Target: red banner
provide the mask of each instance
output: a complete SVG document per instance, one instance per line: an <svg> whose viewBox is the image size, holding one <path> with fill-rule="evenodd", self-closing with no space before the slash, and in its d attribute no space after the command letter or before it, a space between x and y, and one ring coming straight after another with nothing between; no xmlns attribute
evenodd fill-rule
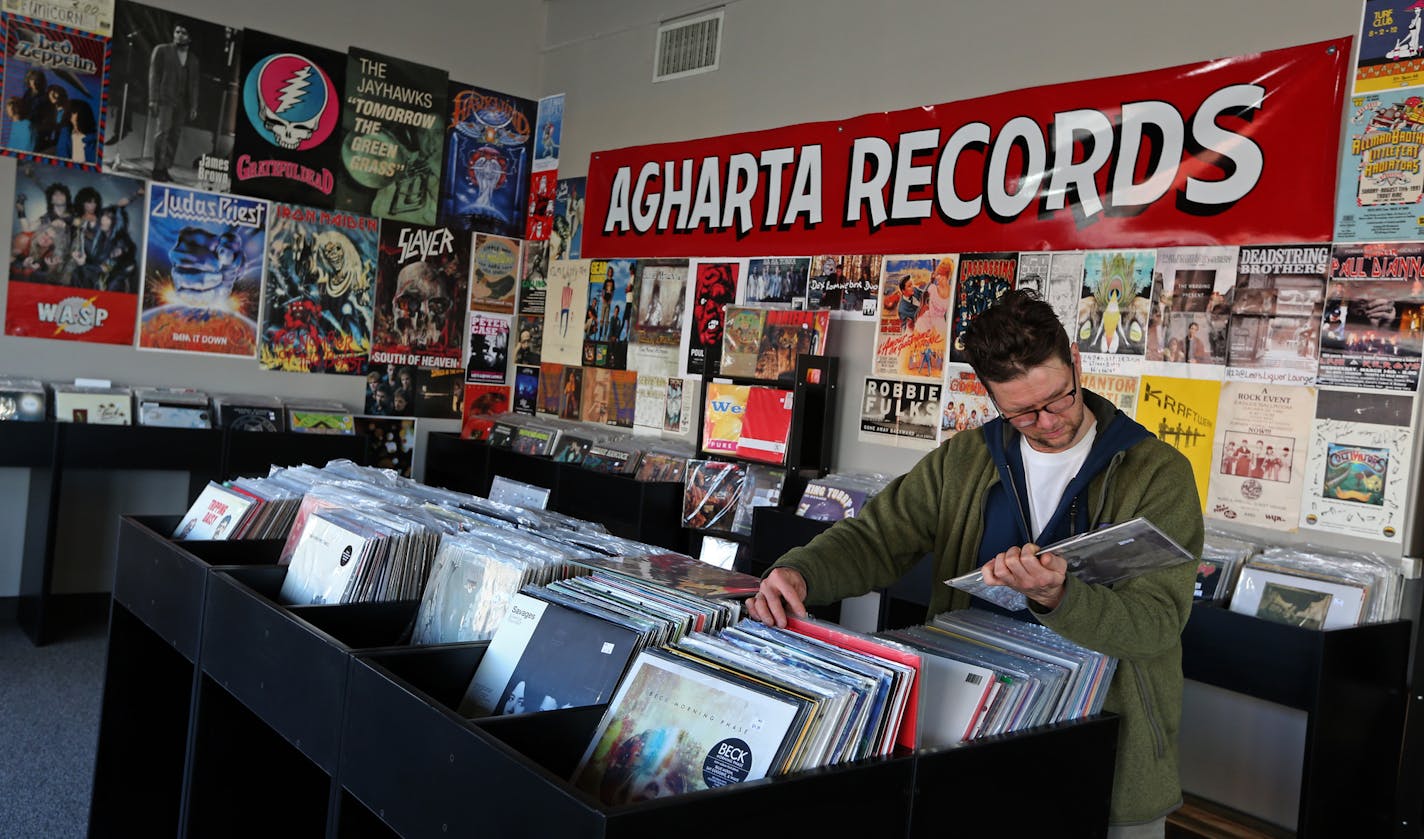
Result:
<svg viewBox="0 0 1424 839"><path fill-rule="evenodd" d="M583 257L720 256L1027 250L1326 241L1331 237L1340 122L1350 42L1344 39L1143 73L1027 89L953 103L733 135L594 153L589 164Z"/></svg>
<svg viewBox="0 0 1424 839"><path fill-rule="evenodd" d="M111 344L132 344L138 308L137 294L94 290L42 283L24 282L13 280L9 284L5 334L16 336Z"/></svg>

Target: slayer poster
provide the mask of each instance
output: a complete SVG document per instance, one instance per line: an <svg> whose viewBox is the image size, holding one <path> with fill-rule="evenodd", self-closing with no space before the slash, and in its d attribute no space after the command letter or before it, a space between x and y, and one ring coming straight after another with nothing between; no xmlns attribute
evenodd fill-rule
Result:
<svg viewBox="0 0 1424 839"><path fill-rule="evenodd" d="M446 130L444 170L441 185L439 214L441 223L462 229L517 237L523 235L528 192L532 126L537 110L537 102L452 82L448 90L450 118Z"/></svg>
<svg viewBox="0 0 1424 839"><path fill-rule="evenodd" d="M7 105L0 115L0 147L13 153L32 155L69 166L98 169L100 159L100 144L103 133L103 97L108 55L107 42L103 37L13 14L4 14L4 71L3 94Z"/></svg>
<svg viewBox="0 0 1424 839"><path fill-rule="evenodd" d="M112 344L131 344L138 305L139 277L138 243L144 241L144 182L74 169L63 169L21 162L16 173L5 331L7 335Z"/></svg>
<svg viewBox="0 0 1424 839"><path fill-rule="evenodd" d="M118 4L110 76L103 164L106 171L218 192L231 190L231 159L237 110L230 106L229 90L237 90L242 31L132 1Z"/></svg>
<svg viewBox="0 0 1424 839"><path fill-rule="evenodd" d="M269 205L264 201L197 191L155 183L151 188L144 272L143 311L140 322L138 346L144 348L254 357L257 349L257 317L260 298Z"/></svg>
<svg viewBox="0 0 1424 839"><path fill-rule="evenodd" d="M286 205L274 205L271 215L263 298L259 360L264 369L298 372L361 374L370 353L379 225L374 218Z"/></svg>
<svg viewBox="0 0 1424 839"><path fill-rule="evenodd" d="M334 207L336 174L341 158L342 91L344 87L346 56L342 53L249 29L243 35L239 115L236 119L233 192L326 209Z"/></svg>
<svg viewBox="0 0 1424 839"><path fill-rule="evenodd" d="M381 224L375 295L375 312L371 362L457 370L461 368L465 323L465 304L470 256L470 236L444 227L431 227L387 221Z"/></svg>
<svg viewBox="0 0 1424 839"><path fill-rule="evenodd" d="M339 209L425 225L436 224L448 75L441 70L354 48L349 51L346 76L346 106L342 119L341 166L337 176L336 205Z"/></svg>

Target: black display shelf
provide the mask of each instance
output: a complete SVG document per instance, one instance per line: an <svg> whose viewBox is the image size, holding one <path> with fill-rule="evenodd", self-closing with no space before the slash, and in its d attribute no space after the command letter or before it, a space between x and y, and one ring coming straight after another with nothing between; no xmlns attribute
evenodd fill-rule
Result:
<svg viewBox="0 0 1424 839"><path fill-rule="evenodd" d="M124 520L115 574L134 577L116 582L90 835L250 836L270 833L276 816L282 835L354 837L481 835L503 836L638 837L667 832L711 838L748 824L772 832L850 830L870 835L924 835L944 829L946 789L966 802L998 795L1018 820L1053 826L1052 835L1103 835L1112 766L1117 718L1107 717L946 749L915 752L619 807L606 807L567 782L603 711L603 706L488 719L464 719L455 709L486 647L485 643L403 648L414 603L287 607L274 601L287 569L261 563L276 551L256 545L247 566L213 565L202 554L232 559L232 544L170 542L172 520ZM1017 784L986 794L964 777L1003 777L1028 765L1050 768L1057 787L1074 792L1076 805L1057 791L1024 800ZM196 661L179 651L197 620ZM195 610L171 600L201 598ZM162 578L164 569L180 578L176 584Z"/></svg>
<svg viewBox="0 0 1424 839"><path fill-rule="evenodd" d="M432 432L427 435L424 453L424 480L428 484L466 493L484 495L478 490L482 484L488 490L489 460L490 446L485 441L462 439L453 432Z"/></svg>
<svg viewBox="0 0 1424 839"><path fill-rule="evenodd" d="M19 623L35 645L47 643L57 629L51 601L55 538L64 475L67 470L161 470L187 472L189 476L188 498L195 498L208 482L246 475L266 475L272 465L325 462L341 458L366 463L364 435L330 435L183 429L136 425L118 426L75 423L36 423L0 422L0 466L25 467L31 469L17 614Z"/></svg>
<svg viewBox="0 0 1424 839"><path fill-rule="evenodd" d="M1394 817L1396 776L1401 754L1411 624L1399 621L1321 632L1274 623L1198 602L1183 634L1183 671L1187 678L1304 711L1308 714L1297 827L1300 837L1389 836L1399 827Z"/></svg>
<svg viewBox="0 0 1424 839"><path fill-rule="evenodd" d="M724 376L710 372L704 372L702 395L698 407L695 441L699 447L699 457L768 466L787 470L787 482L784 491L798 496L807 476L820 476L831 470L833 461L839 361L836 357L802 354L797 357L797 369L793 379L766 380L747 377ZM769 387L793 392L793 407L785 460L780 464L769 464L724 453L703 451L701 447L706 421L707 384L714 381L749 386Z"/></svg>

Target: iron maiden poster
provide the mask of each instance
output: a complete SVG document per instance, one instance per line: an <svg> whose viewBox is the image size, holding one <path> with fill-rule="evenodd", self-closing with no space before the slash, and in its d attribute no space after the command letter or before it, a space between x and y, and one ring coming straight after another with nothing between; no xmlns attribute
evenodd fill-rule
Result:
<svg viewBox="0 0 1424 839"><path fill-rule="evenodd" d="M370 360L374 363L412 365L424 368L460 369L462 360L470 253L468 235L451 229L387 221L381 224L375 295L374 332Z"/></svg>
<svg viewBox="0 0 1424 839"><path fill-rule="evenodd" d="M738 282L744 268L744 262L736 260L695 261L691 269L692 315L690 319L686 370L689 375L701 375L705 370L720 371L722 336L726 306L734 303L738 292Z"/></svg>
<svg viewBox="0 0 1424 839"><path fill-rule="evenodd" d="M143 348L255 357L269 207L266 202L154 183L151 187L144 269L143 309L139 328L138 347Z"/></svg>
<svg viewBox="0 0 1424 839"><path fill-rule="evenodd" d="M145 239L144 182L97 173L22 162L16 168L14 207L5 328L7 335L112 344L130 344L133 340L139 293L139 244Z"/></svg>
<svg viewBox="0 0 1424 839"><path fill-rule="evenodd" d="M439 209L441 223L464 229L514 237L523 236L529 180L532 133L537 102L451 81L448 89L449 119L447 123Z"/></svg>
<svg viewBox="0 0 1424 839"><path fill-rule="evenodd" d="M1082 294L1078 303L1076 342L1082 356L1083 370L1103 373L1132 374L1140 372L1147 341L1153 277L1156 256L1155 251L1096 251L1086 254Z"/></svg>
<svg viewBox="0 0 1424 839"><path fill-rule="evenodd" d="M372 218L279 203L270 210L262 310L259 362L264 369L316 373L361 374L370 354L378 246L378 221Z"/></svg>
<svg viewBox="0 0 1424 839"><path fill-rule="evenodd" d="M110 76L103 164L106 171L217 192L230 191L235 123L239 109L232 107L231 96L238 86L242 31L134 2L118 4Z"/></svg>
<svg viewBox="0 0 1424 839"><path fill-rule="evenodd" d="M1346 111L1346 131L1340 155L1334 238L1338 240L1360 240L1393 241L1417 239L1424 234L1420 224L1420 203L1424 196L1424 98L1419 90L1373 92L1351 98Z"/></svg>
<svg viewBox="0 0 1424 839"><path fill-rule="evenodd" d="M20 15L86 32L104 36L110 35L115 23L115 0L4 0L3 9L5 13Z"/></svg>
<svg viewBox="0 0 1424 839"><path fill-rule="evenodd" d="M428 226L436 225L449 77L445 71L353 47L347 52L345 106L342 117L341 165L338 171L335 199L337 209Z"/></svg>
<svg viewBox="0 0 1424 839"><path fill-rule="evenodd" d="M880 313L877 325L872 370L876 375L942 380L947 354L950 309L955 300L954 281L958 254L890 257L884 259L880 287Z"/></svg>
<svg viewBox="0 0 1424 839"><path fill-rule="evenodd" d="M595 152L590 158L584 254L595 257L744 256L854 252L873 239L880 253L1122 248L1329 240L1333 201L1331 179L1317 176L1338 165L1338 128L1351 49L1348 37L1148 72L1018 90L963 101L730 135Z"/></svg>
<svg viewBox="0 0 1424 839"><path fill-rule="evenodd" d="M1233 247L1165 248L1158 250L1151 297L1151 314L1148 324L1144 369L1155 374L1192 378L1223 378L1227 356L1227 338L1230 319L1230 303L1237 276L1238 249Z"/></svg>
<svg viewBox="0 0 1424 839"><path fill-rule="evenodd" d="M1345 535L1399 543L1402 539L1412 458L1414 397L1396 393L1365 393L1320 389L1307 465L1300 526Z"/></svg>
<svg viewBox="0 0 1424 839"><path fill-rule="evenodd" d="M1316 388L1236 382L1228 382L1222 388L1216 425L1206 511L1207 517L1292 532L1298 525L1310 431L1316 407Z"/></svg>
<svg viewBox="0 0 1424 839"><path fill-rule="evenodd" d="M594 318L593 305L589 302L591 261L587 260L555 261L549 273L548 294L542 314L543 321L541 361L573 365L582 364L585 329Z"/></svg>
<svg viewBox="0 0 1424 839"><path fill-rule="evenodd" d="M859 437L861 441L925 451L933 449L938 444L943 388L942 384L867 377L864 386Z"/></svg>
<svg viewBox="0 0 1424 839"><path fill-rule="evenodd" d="M1136 420L1159 438L1185 455L1192 465L1198 497L1205 508L1212 463L1212 451L1221 387L1221 381L1185 379L1143 375L1137 405Z"/></svg>
<svg viewBox="0 0 1424 839"><path fill-rule="evenodd" d="M863 254L816 255L811 261L807 292L807 309L829 309L833 317L872 320L876 315L876 292L883 269L884 256Z"/></svg>
<svg viewBox="0 0 1424 839"><path fill-rule="evenodd" d="M1288 384L1312 384L1316 379L1320 324L1324 309L1324 287L1330 259L1329 245L1283 245L1268 247L1244 247L1240 249L1237 280L1231 303L1231 322L1228 335L1227 379Z"/></svg>
<svg viewBox="0 0 1424 839"><path fill-rule="evenodd" d="M0 113L0 149L80 168L99 169L105 112L103 100L108 58L108 41L102 37L15 14L3 14L5 37L3 94L7 106Z"/></svg>
<svg viewBox="0 0 1424 839"><path fill-rule="evenodd" d="M967 363L962 341L963 332L977 315L992 305L1004 294L1014 288L1017 272L1017 253L971 253L963 255L960 261L958 281L955 285L949 358L956 363Z"/></svg>
<svg viewBox="0 0 1424 839"><path fill-rule="evenodd" d="M1418 389L1421 351L1424 336L1424 243L1386 243L1334 246L1320 335L1319 385L1414 392Z"/></svg>
<svg viewBox="0 0 1424 839"><path fill-rule="evenodd" d="M345 86L346 54L247 28L243 33L239 106L235 132L232 192L328 210L334 206L336 174L341 165L342 92Z"/></svg>

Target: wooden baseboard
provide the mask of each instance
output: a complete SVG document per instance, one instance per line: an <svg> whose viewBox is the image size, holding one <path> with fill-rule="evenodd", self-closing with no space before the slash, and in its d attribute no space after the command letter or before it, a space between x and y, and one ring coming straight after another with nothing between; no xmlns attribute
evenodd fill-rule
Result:
<svg viewBox="0 0 1424 839"><path fill-rule="evenodd" d="M1166 838L1171 839L1260 839L1288 839L1295 836L1294 832L1250 815L1195 796L1186 795L1183 807L1167 817Z"/></svg>

